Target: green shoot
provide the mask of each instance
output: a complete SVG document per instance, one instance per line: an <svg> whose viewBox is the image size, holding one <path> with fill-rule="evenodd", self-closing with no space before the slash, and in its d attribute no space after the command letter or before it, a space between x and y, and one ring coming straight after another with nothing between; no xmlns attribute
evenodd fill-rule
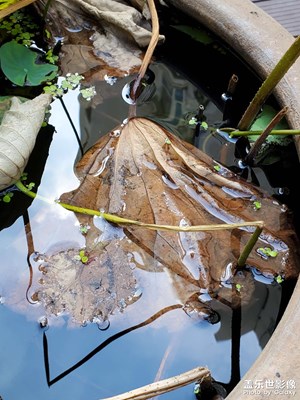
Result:
<svg viewBox="0 0 300 400"><path fill-rule="evenodd" d="M86 255L85 250L81 250L80 249L79 254L74 257L76 260L80 261L84 264L87 264L89 260L88 256Z"/></svg>
<svg viewBox="0 0 300 400"><path fill-rule="evenodd" d="M253 204L255 209L258 210L260 209L262 205L261 206L261 202L257 201L254 201Z"/></svg>
<svg viewBox="0 0 300 400"><path fill-rule="evenodd" d="M279 284L283 283L284 280L282 276L280 275L278 275L275 279L275 281Z"/></svg>

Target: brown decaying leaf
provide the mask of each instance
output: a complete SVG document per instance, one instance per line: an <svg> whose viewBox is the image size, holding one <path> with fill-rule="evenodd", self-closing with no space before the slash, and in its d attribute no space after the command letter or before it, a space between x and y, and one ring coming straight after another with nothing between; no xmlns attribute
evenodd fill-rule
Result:
<svg viewBox="0 0 300 400"><path fill-rule="evenodd" d="M41 94L35 98L22 103L16 96L12 98L11 106L9 110L5 112L0 128L0 191L13 184L19 179L27 164L30 155L34 147L37 135L41 127L46 111L52 100L51 94Z"/></svg>
<svg viewBox="0 0 300 400"><path fill-rule="evenodd" d="M145 118L132 118L98 141L77 164L76 172L81 184L75 191L61 195L61 201L83 207L101 210L124 217L149 223L173 225L196 225L226 223L236 223L248 221L265 220L265 227L254 249L246 262L264 273L279 274L289 278L297 276L299 269L297 253L296 238L286 208L257 188L240 179L227 169L221 166L218 172L213 167L218 164L195 147L177 138L155 122ZM192 293L205 290L213 295L217 295L222 286L222 282L232 278L236 261L253 231L253 227L220 231L192 232L171 232L146 230L141 228L127 226L124 230L129 239L139 247L140 251L146 253L168 272L183 301ZM273 258L263 258L256 252L259 247L269 247L277 251L278 255ZM99 232L94 228L89 231L86 240L87 248L91 247ZM79 222L93 224L91 217L84 215L78 215ZM261 209L255 209L254 201L261 202Z"/></svg>
<svg viewBox="0 0 300 400"><path fill-rule="evenodd" d="M101 323L108 320L111 314L123 311L125 307L138 299L137 283L133 273L133 261L128 259L121 246L123 241L115 239L105 243L98 243L90 251L85 253L88 259L87 263L82 261L79 256L80 249L70 249L52 254L42 256L43 263L39 269L43 272L42 285L42 290L38 290L34 297L43 303L47 314L57 315L63 312L70 314L75 323L97 322Z"/></svg>
<svg viewBox="0 0 300 400"><path fill-rule="evenodd" d="M51 3L47 13L48 29L53 37L64 37L60 61L60 68L64 76L67 72L84 74L88 82L91 74L96 74L93 79L103 79L105 74L112 76L122 76L135 73L140 66L144 50L148 45L152 35L150 23L147 16L134 7L126 3L113 0L84 1L80 0L75 0L70 3L60 0ZM35 4L39 14L43 14L47 1L41 0ZM159 36L159 40L163 40L163 36ZM143 6L144 11L148 8Z"/></svg>
<svg viewBox="0 0 300 400"><path fill-rule="evenodd" d="M295 234L289 221L289 216L283 207L258 189L240 179L221 165L218 173L214 168L215 162L201 151L171 134L165 129L151 120L143 118L133 118L99 140L84 156L75 168L80 182L78 189L60 196L62 202L92 209L98 209L127 218L149 223L168 225L198 225L265 220L265 228L248 261L249 265L259 269L262 273L277 274L290 278L298 275ZM250 271L235 275L235 263L253 231L253 227L220 231L186 232L155 231L129 226L117 228L101 219L78 213L77 218L81 224L91 226L85 235L85 251L88 257L87 265L78 260L79 249L68 249L46 256L42 269L44 274L37 296L43 303L47 312L56 315L64 311L68 312L76 322L80 322L109 319L110 315L122 310L128 303L139 299L134 294L138 285L134 272L136 267L150 272L167 273L176 297L189 315L213 318L214 312L202 297L206 292L232 307L248 302L254 289L254 278ZM275 258L264 259L255 251L261 247L269 247L279 252ZM261 202L262 208L258 211L253 204L254 200ZM234 291L236 283L243 289Z"/></svg>

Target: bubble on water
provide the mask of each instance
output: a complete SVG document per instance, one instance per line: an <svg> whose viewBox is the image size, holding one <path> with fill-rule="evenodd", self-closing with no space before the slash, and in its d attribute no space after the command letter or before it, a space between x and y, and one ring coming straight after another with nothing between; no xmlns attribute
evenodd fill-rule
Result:
<svg viewBox="0 0 300 400"><path fill-rule="evenodd" d="M94 318L93 322L96 323L97 326L99 330L103 331L107 330L110 326L110 321L107 319L103 320L99 318Z"/></svg>
<svg viewBox="0 0 300 400"><path fill-rule="evenodd" d="M244 164L243 160L238 160L238 162L237 163L239 168L244 169L248 167L246 166L248 165Z"/></svg>
<svg viewBox="0 0 300 400"><path fill-rule="evenodd" d="M130 83L128 83L123 87L122 92L122 97L124 101L128 104L133 105L135 104L135 102L131 97L130 95L131 87Z"/></svg>

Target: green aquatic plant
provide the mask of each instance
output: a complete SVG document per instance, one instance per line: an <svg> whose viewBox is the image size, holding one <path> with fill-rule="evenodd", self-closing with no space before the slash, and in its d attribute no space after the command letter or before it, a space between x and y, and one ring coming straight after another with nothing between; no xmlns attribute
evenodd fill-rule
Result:
<svg viewBox="0 0 300 400"><path fill-rule="evenodd" d="M257 251L262 254L268 257L276 257L278 254L278 252L268 247L263 247L265 248L260 247L262 248L258 248Z"/></svg>
<svg viewBox="0 0 300 400"><path fill-rule="evenodd" d="M284 281L283 277L280 275L279 275L275 277L275 281L279 284L283 283Z"/></svg>
<svg viewBox="0 0 300 400"><path fill-rule="evenodd" d="M77 73L72 74L67 72L66 76L61 79L60 83L56 83L48 82L46 86L44 86L43 91L46 93L50 93L53 97L62 98L64 94L65 94L70 90L74 90L80 85L82 80L84 80L84 76ZM80 89L79 92L82 96L84 98L88 101L92 99L96 95L95 86L85 87Z"/></svg>
<svg viewBox="0 0 300 400"><path fill-rule="evenodd" d="M1 196L3 197L0 197L0 201L3 201L5 203L10 203L13 196L13 192L9 191L6 192L4 192Z"/></svg>
<svg viewBox="0 0 300 400"><path fill-rule="evenodd" d="M292 44L281 58L269 75L258 90L243 115L238 124L238 129L242 131L250 128L264 103L273 91L276 86L299 57L300 53L300 36L294 40Z"/></svg>
<svg viewBox="0 0 300 400"><path fill-rule="evenodd" d="M27 84L34 86L40 85L43 82L51 80L55 78L58 70L58 67L54 65L46 63L41 64L37 64L38 55L37 53L18 43L14 40L13 40L4 44L0 48L0 64L3 72L10 81L19 86L23 86Z"/></svg>
<svg viewBox="0 0 300 400"><path fill-rule="evenodd" d="M259 210L260 209L262 205L261 206L261 202L257 201L254 201L253 204L256 210Z"/></svg>
<svg viewBox="0 0 300 400"><path fill-rule="evenodd" d="M242 287L243 289L243 285L242 285L238 283L235 285L235 287L238 293L239 292L240 294Z"/></svg>
<svg viewBox="0 0 300 400"><path fill-rule="evenodd" d="M88 232L90 228L91 227L87 224L81 224L79 228L81 234L86 235Z"/></svg>
<svg viewBox="0 0 300 400"><path fill-rule="evenodd" d="M22 10L18 10L0 21L0 29L3 35L9 37L13 39L19 43L24 45L29 46L34 42L34 37L36 36L36 32L39 30L39 26L35 23L32 17L29 13L26 13Z"/></svg>
<svg viewBox="0 0 300 400"><path fill-rule="evenodd" d="M85 250L80 250L78 255L77 255L74 257L75 259L80 261L84 264L87 264L89 260L89 258L86 253Z"/></svg>
<svg viewBox="0 0 300 400"><path fill-rule="evenodd" d="M59 59L58 55L56 55L53 53L53 49L52 48L48 50L45 55L45 59L50 63L52 64L56 64L57 63Z"/></svg>

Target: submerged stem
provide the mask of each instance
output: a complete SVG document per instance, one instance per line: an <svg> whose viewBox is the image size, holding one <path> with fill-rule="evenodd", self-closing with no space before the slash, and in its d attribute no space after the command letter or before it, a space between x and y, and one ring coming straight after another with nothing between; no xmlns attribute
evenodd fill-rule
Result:
<svg viewBox="0 0 300 400"><path fill-rule="evenodd" d="M71 117L65 104L61 96L58 96L59 99L63 108L70 123L74 133L79 146L80 152L81 152L81 156L83 156L84 152L81 142L80 137L73 122Z"/></svg>
<svg viewBox="0 0 300 400"><path fill-rule="evenodd" d="M47 0L47 2L44 9L42 18L44 19L42 20L45 20L49 9L50 5L52 1L53 0Z"/></svg>

